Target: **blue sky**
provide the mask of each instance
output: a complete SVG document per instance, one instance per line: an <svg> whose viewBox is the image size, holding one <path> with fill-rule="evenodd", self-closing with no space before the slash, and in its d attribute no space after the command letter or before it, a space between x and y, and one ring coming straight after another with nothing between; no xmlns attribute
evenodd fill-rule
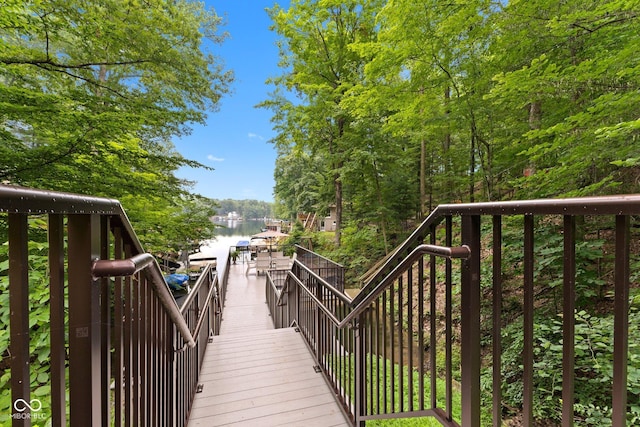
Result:
<svg viewBox="0 0 640 427"><path fill-rule="evenodd" d="M265 85L266 79L280 74L281 70L277 67L278 57L275 34L269 30L271 22L264 9L277 3L284 8L288 6L288 0L206 0L207 7L213 7L220 16L225 17L225 25L221 28L230 34L223 44L214 46L212 52L223 59L226 69L234 70L235 78L231 93L222 99L219 111L210 113L205 126L194 126L191 135L174 140L175 147L184 157L198 161L216 170L212 171L181 167L176 176L197 182L193 190L201 195L216 199L250 199L273 201L273 174L276 155L275 147L268 142L275 135L270 121L271 111L255 108L256 104L267 99L273 87Z"/></svg>

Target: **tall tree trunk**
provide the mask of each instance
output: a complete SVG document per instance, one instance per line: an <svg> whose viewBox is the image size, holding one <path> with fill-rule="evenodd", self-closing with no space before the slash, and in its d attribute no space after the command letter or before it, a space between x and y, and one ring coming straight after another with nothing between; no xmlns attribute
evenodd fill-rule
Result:
<svg viewBox="0 0 640 427"><path fill-rule="evenodd" d="M472 128L471 137L470 157L469 172L469 200L472 204L475 200L474 194L475 182L475 148L476 144L475 137L475 132Z"/></svg>
<svg viewBox="0 0 640 427"><path fill-rule="evenodd" d="M542 116L541 103L540 101L534 101L529 104L529 118L528 120L529 128L533 130L536 129L540 129Z"/></svg>
<svg viewBox="0 0 640 427"><path fill-rule="evenodd" d="M341 235L343 211L343 186L341 177L341 173L344 162L340 159L336 163L334 178L336 213L335 243L338 248L341 244ZM339 117L337 120L338 132L338 143L340 142L344 132L345 121L343 117ZM335 151L341 151L340 149Z"/></svg>
<svg viewBox="0 0 640 427"><path fill-rule="evenodd" d="M449 155L449 151L451 146L451 135L448 129L447 129L444 136L443 143L443 151L444 167L445 177L448 178L451 172L451 163ZM445 108L445 115L446 123L448 123L448 117L450 113L449 105L451 96L451 88L447 85L444 90ZM446 202L451 202L452 196L454 190L451 185L446 185L445 183L446 187L445 193L447 198Z"/></svg>
<svg viewBox="0 0 640 427"><path fill-rule="evenodd" d="M427 205L426 180L426 142L423 137L421 141L420 156L420 171L419 176L420 198L420 210L419 214L420 218L424 217L425 213L428 209Z"/></svg>
<svg viewBox="0 0 640 427"><path fill-rule="evenodd" d="M339 174L337 172L334 176L335 202L336 208L336 215L335 238L335 243L338 248L341 244L342 210L342 189L343 191L342 181Z"/></svg>
<svg viewBox="0 0 640 427"><path fill-rule="evenodd" d="M541 128L542 112L542 107L540 101L532 101L529 105L529 110L528 125L531 130L536 130ZM532 175L535 171L536 168L534 163L531 160L526 166L522 174L526 177Z"/></svg>
<svg viewBox="0 0 640 427"><path fill-rule="evenodd" d="M420 144L419 186L420 197L419 216L420 219L423 218L427 210L426 178L426 140L422 136ZM421 97L422 97L424 93L424 89L422 87L418 90ZM421 108L420 113L421 117L424 113L424 110Z"/></svg>
<svg viewBox="0 0 640 427"><path fill-rule="evenodd" d="M374 159L373 164L373 168L375 180L376 195L378 200L378 206L382 208L384 205L381 188L380 182L379 175L376 163ZM387 236L386 223L386 215L382 214L384 215L380 215L380 225L384 243L385 251L386 256L389 252L389 248Z"/></svg>

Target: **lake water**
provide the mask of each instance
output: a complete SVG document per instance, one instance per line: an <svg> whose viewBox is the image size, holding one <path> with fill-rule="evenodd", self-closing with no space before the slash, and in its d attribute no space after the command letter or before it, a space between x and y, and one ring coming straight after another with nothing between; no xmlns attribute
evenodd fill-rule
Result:
<svg viewBox="0 0 640 427"><path fill-rule="evenodd" d="M234 221L216 222L215 224L221 226L216 229L215 237L209 240L205 240L200 248L200 252L208 256L216 256L218 259L218 266L222 266L226 264L227 259L229 252L229 248L236 245L241 240L249 240L252 235L259 233L265 226L263 221L246 220L248 221ZM245 260L241 259L237 262L242 262Z"/></svg>

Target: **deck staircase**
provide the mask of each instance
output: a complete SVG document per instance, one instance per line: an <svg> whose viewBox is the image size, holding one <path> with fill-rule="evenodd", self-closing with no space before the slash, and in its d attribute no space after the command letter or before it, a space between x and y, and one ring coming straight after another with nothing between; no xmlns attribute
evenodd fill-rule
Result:
<svg viewBox="0 0 640 427"><path fill-rule="evenodd" d="M299 333L293 328L274 329L265 300L265 276L245 275L242 265L231 265L226 300L220 333L207 348L203 362L200 380L202 391L196 395L188 426L220 426L224 425L255 426L301 425L308 426L349 426L322 374L313 370L316 363Z"/></svg>
<svg viewBox="0 0 640 427"><path fill-rule="evenodd" d="M14 414L9 408L0 414L0 424L25 425L42 415L56 426L193 426L246 425L363 426L369 421L430 416L446 427L482 427L490 415L495 426L503 423L503 343L506 296L503 277L514 272L507 256L518 259L517 289L521 289L519 326L523 329L520 417L522 426L534 426L535 389L540 376L536 369L538 282L543 279L535 266L551 261L538 249L537 231L544 226L556 231L562 241L549 243L556 260L562 261L561 290L553 315L563 320L556 352L562 352L562 387L555 396L562 402L562 425L571 426L576 418L577 388L583 386L585 364L577 365L578 322L577 271L594 268L592 260L577 256L577 244L590 243L603 248L601 271L610 271L600 290L611 296L611 304L601 308L613 316L612 334L603 347L612 369L601 393L610 395L610 426L629 426L628 415L637 411L632 352L638 342L630 313L637 308L637 249L639 240L640 195L439 205L379 269L369 276L360 292L352 299L344 293L344 267L299 247L289 271L268 270L266 276L246 275L244 264L228 265L215 272L209 265L178 307L154 257L144 251L121 205L116 200L0 185L0 217L8 243L2 292L7 292L10 318L0 330L10 337L10 383ZM30 312L30 276L33 257L29 239L36 237L47 251L49 317L35 319ZM51 327L47 398L31 386L33 358L31 336L33 325ZM482 368L488 363L492 368L492 393L481 390ZM444 333L438 329L437 319L444 319ZM598 232L584 234L585 225ZM483 357L488 349L492 360Z"/></svg>

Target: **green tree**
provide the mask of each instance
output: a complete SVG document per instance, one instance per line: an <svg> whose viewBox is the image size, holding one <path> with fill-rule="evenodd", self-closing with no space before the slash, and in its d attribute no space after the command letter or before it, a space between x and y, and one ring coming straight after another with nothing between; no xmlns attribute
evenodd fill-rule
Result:
<svg viewBox="0 0 640 427"><path fill-rule="evenodd" d="M498 23L501 35L496 42L496 52L516 39L523 41L521 47L503 52L504 70L496 76L497 85L491 92L496 104L504 111L511 111L506 123L515 124L519 116L518 132L511 132L511 145L505 148L531 166L532 175L519 179L520 193L539 197L579 195L637 191L638 140L640 127L639 58L635 53L639 38L640 10L636 2L613 1L574 1L558 3L542 1L513 1L506 6Z"/></svg>
<svg viewBox="0 0 640 427"><path fill-rule="evenodd" d="M276 139L277 143L295 144L320 155L328 162L328 174L334 187L334 203L336 207L336 244L340 244L343 204L344 167L348 164L352 147L359 143L358 134L354 129L357 125L347 111L341 106L341 102L351 87L361 81L367 57L349 48L354 43L370 40L375 37L375 15L382 1L360 0L343 1L331 0L293 0L288 10L284 10L277 5L269 11L274 30L280 35L281 61L284 74L273 81L281 91L294 91L299 103L295 104L277 95L262 105L274 109L274 119L279 125L281 137Z"/></svg>
<svg viewBox="0 0 640 427"><path fill-rule="evenodd" d="M326 163L321 155L313 156L303 150L296 150L289 147L283 147L276 160L276 166L274 174L276 184L275 188L276 198L276 212L283 218L295 219L298 212L327 212L330 204L332 186L324 172Z"/></svg>
<svg viewBox="0 0 640 427"><path fill-rule="evenodd" d="M208 52L213 44L222 42L224 36L218 33L220 19L213 10L205 10L202 4L188 1L151 0L146 2L110 0L97 2L57 0L42 2L9 0L0 11L0 180L14 184L106 196L131 201L146 197L171 203L155 203L150 214L159 216L158 211L168 206L177 209L189 192L189 183L175 177L174 172L181 166L204 167L197 162L186 159L174 150L170 138L189 132L190 123L203 123L208 111L215 111L220 97L227 92L232 75L223 69L220 61Z"/></svg>

